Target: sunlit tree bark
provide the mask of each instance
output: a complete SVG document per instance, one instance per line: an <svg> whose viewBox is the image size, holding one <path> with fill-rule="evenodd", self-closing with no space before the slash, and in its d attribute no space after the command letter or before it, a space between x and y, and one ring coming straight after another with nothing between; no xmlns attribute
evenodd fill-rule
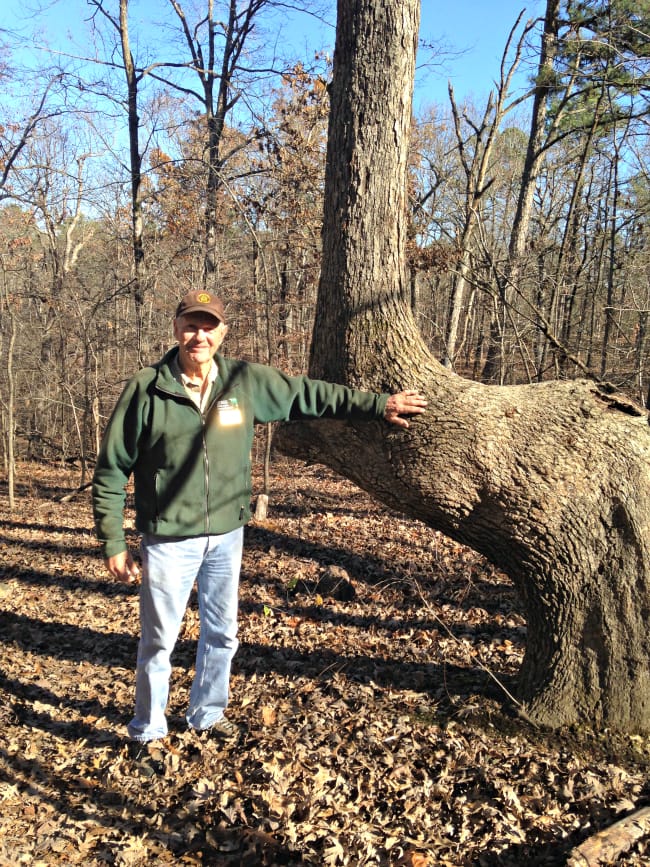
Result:
<svg viewBox="0 0 650 867"><path fill-rule="evenodd" d="M327 463L384 501L480 551L515 581L527 616L529 636L517 692L524 711L536 722L553 726L588 721L595 725L650 732L650 432L646 413L586 382L491 387L459 378L434 360L424 346L411 315L404 263L406 167L419 0L388 4L375 0L339 1L332 89L323 238L324 255L311 360L312 375L384 392L414 386L429 396L429 410L404 432L386 426L327 423L290 425L282 431L281 446L287 453Z"/></svg>

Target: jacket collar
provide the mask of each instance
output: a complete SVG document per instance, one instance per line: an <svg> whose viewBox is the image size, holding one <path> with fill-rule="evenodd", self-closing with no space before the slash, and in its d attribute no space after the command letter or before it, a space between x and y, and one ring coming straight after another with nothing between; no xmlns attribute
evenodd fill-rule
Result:
<svg viewBox="0 0 650 867"><path fill-rule="evenodd" d="M178 354L178 348L176 345L164 355L153 367L157 371L156 386L168 392L174 392L183 393L183 388L174 375L173 370L173 362L177 362Z"/></svg>
<svg viewBox="0 0 650 867"><path fill-rule="evenodd" d="M157 387L165 391L176 393L187 396L184 388L175 376L175 370L178 365L178 345L169 350L153 367L157 370ZM214 357L217 367L218 376L215 382L221 389L223 383L227 381L226 366L226 362L223 356L216 352Z"/></svg>

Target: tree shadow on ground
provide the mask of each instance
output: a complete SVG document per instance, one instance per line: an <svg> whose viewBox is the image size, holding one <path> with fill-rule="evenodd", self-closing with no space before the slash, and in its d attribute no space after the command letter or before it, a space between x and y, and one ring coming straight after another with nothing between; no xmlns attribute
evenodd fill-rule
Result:
<svg viewBox="0 0 650 867"><path fill-rule="evenodd" d="M188 842L185 833L187 822L182 810L172 809L161 812L156 800L151 798L151 784L145 777L128 798L111 780L110 771L92 775L86 771L56 775L50 766L37 758L25 758L0 748L0 781L9 787L20 789L44 807L46 813L55 811L72 821L142 838L166 839L165 851L177 857L196 856L191 862L222 867L238 864L242 867L274 867L278 865L296 865L304 863L299 854L285 847L263 830L252 827L236 827L225 830L215 827L208 842L205 833L201 833ZM117 863L110 855L105 863Z"/></svg>
<svg viewBox="0 0 650 867"><path fill-rule="evenodd" d="M0 644L4 644L24 652L60 659L76 661L84 660L107 667L132 665L135 658L137 640L133 635L123 632L102 632L87 626L56 621L47 621L19 613L0 611Z"/></svg>
<svg viewBox="0 0 650 867"><path fill-rule="evenodd" d="M294 598L285 613L318 623L367 629L390 636L411 629L427 631L440 630L441 620L433 616L394 618L385 619L370 615L349 614L339 609L333 610L318 604L301 604ZM513 648L522 647L525 643L525 632L518 627L512 628L489 622L478 625L464 622L444 626L450 637L461 638L471 641L490 641L493 637L507 638L511 641ZM265 607L263 602L249 602L243 601L240 607L242 614L261 613Z"/></svg>
<svg viewBox="0 0 650 867"><path fill-rule="evenodd" d="M288 677L299 677L325 681L336 671L353 681L371 683L382 689L419 691L452 706L454 701L466 698L468 693L482 694L492 689L491 681L480 668L433 662L420 663L388 660L363 654L347 655L322 647L309 651L243 642L235 658L233 671L249 676L265 673ZM22 652L77 662L83 660L104 667L134 669L138 639L128 633L106 632L59 622L45 622L22 614L0 613L0 634L3 642ZM36 702L56 706L64 703L79 711L86 710L86 701L75 702L47 687L1 675L0 688L6 691L5 703L10 706L14 697L17 716L31 714L29 724L49 731L58 726L47 713L35 713L28 708ZM171 663L190 671L195 663L196 641L192 639L179 639ZM102 704L97 708L102 715L118 724L124 723L124 714L111 706ZM81 736L73 724L69 732L72 739Z"/></svg>
<svg viewBox="0 0 650 867"><path fill-rule="evenodd" d="M30 538L18 540L14 537L7 535L0 536L0 544L13 545L19 544L32 551L47 553L55 551L66 554L101 559L101 550L97 542L94 531L87 527L70 526L62 524L6 520L0 519L0 527L8 531L15 530L22 532L33 531L41 535L41 539ZM134 531L127 531L125 535L130 545L137 549L139 542L139 535ZM83 541L78 546L58 537L67 536L81 537Z"/></svg>
<svg viewBox="0 0 650 867"><path fill-rule="evenodd" d="M134 585L121 583L108 578L104 579L93 580L86 577L74 576L59 572L47 571L43 569L25 568L13 566L3 569L2 575L4 579L11 579L26 585L38 588L57 587L63 590L76 591L87 593L97 593L107 598L122 597L132 597L138 595L138 587Z"/></svg>
<svg viewBox="0 0 650 867"><path fill-rule="evenodd" d="M44 709L37 710L36 707L49 706L55 709L65 704L67 708L87 717L102 717L118 725L128 722L126 715L118 712L111 700L103 702L97 698L73 700L65 698L47 687L10 678L0 671L0 689L6 693L3 711L4 721L51 733L60 738L73 742L82 739L97 745L103 744L113 739L91 723L80 720L60 720Z"/></svg>
<svg viewBox="0 0 650 867"><path fill-rule="evenodd" d="M406 598L413 594L415 581L408 561L401 562L394 559L387 561L385 557L351 553L349 547L326 545L255 526L247 528L246 550L250 552L257 551L267 553L272 549L279 553L311 560L323 567L335 564L344 566L353 581L373 586L402 582ZM506 594L514 612L522 610L513 586L505 582L495 582L493 575L488 582L479 576L473 576L471 591L453 602L465 611L479 603L489 612L495 609ZM430 582L436 582L436 595L444 595L445 580L432 575L426 579L426 590L431 591ZM270 583L281 584L277 579L270 579ZM279 589L287 591L286 586Z"/></svg>

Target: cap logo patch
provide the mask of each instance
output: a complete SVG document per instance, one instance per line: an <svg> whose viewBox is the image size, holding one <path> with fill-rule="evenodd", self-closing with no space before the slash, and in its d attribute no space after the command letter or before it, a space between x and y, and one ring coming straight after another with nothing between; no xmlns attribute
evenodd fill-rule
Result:
<svg viewBox="0 0 650 867"><path fill-rule="evenodd" d="M205 293L201 293L197 295L197 302L204 304L208 304L211 300L211 296L209 294Z"/></svg>

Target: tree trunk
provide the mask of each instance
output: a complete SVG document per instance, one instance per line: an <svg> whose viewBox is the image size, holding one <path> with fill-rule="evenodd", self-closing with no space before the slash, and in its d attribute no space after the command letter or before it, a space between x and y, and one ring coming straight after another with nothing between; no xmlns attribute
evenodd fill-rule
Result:
<svg viewBox="0 0 650 867"><path fill-rule="evenodd" d="M612 164L613 179L609 240L609 244L606 305L600 363L600 376L604 379L607 375L609 346L611 334L615 324L614 294L617 289L617 243L619 211L620 186L618 180L618 163L615 159Z"/></svg>
<svg viewBox="0 0 650 867"><path fill-rule="evenodd" d="M136 349L139 364L144 365L143 336L143 313L146 284L146 274L144 240L144 223L142 201L142 156L140 152L139 138L140 120L138 112L138 89L139 79L130 47L128 20L128 0L119 0L119 24L118 29L120 36L122 59L127 88L128 125L131 187L131 212L133 263L133 296L135 307Z"/></svg>
<svg viewBox="0 0 650 867"><path fill-rule="evenodd" d="M510 276L514 283L518 280L520 262L524 254L530 223L537 178L544 152L544 145L549 133L547 121L549 95L554 77L554 68L558 47L560 0L547 0L546 5L543 34L532 108L530 129L521 185L509 243Z"/></svg>
<svg viewBox="0 0 650 867"><path fill-rule="evenodd" d="M17 333L16 318L7 298L6 314L10 324L6 363L7 388L6 415L7 424L6 431L6 453L8 500L9 513L13 513L15 509L15 487L16 471L15 448L16 427L15 412L15 394L16 390L14 370L14 352Z"/></svg>
<svg viewBox="0 0 650 867"><path fill-rule="evenodd" d="M539 723L554 726L589 720L595 725L650 732L650 636L647 625L650 602L650 434L646 413L600 392L584 381L493 388L457 377L432 358L419 335L410 310L405 265L406 211L406 159L419 9L418 0L389 5L377 0L339 1L326 181L322 271L310 367L311 375L379 391L415 387L427 394L430 408L405 431L380 423L366 425L325 421L287 425L280 431L279 446L288 454L328 464L389 505L415 517L482 553L516 582L528 621L528 643L519 681L519 695L528 714Z"/></svg>

